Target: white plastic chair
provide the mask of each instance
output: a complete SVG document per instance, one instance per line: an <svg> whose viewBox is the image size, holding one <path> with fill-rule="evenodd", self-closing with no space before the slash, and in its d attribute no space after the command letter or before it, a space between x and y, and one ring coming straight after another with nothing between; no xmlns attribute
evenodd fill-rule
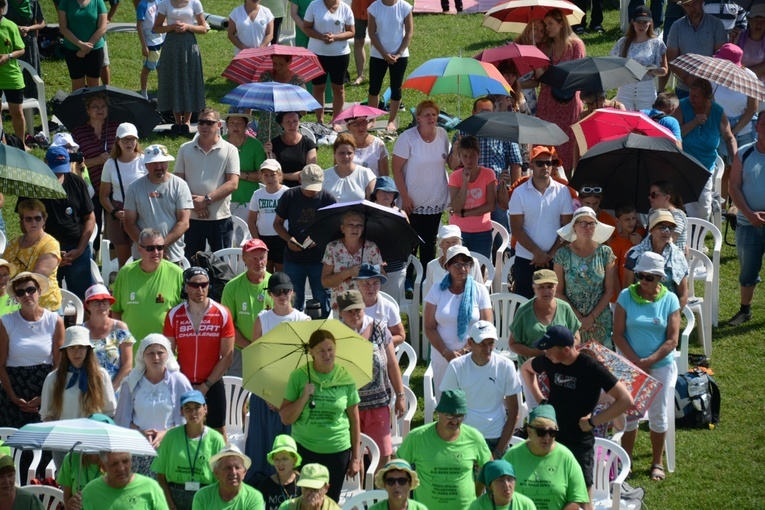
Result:
<svg viewBox="0 0 765 510"><path fill-rule="evenodd" d="M42 453L40 450L32 450L33 456L33 460L29 467L27 474L26 482L36 477L36 471L41 461ZM5 441L13 434L19 430L12 427L0 427L0 440ZM11 455L17 468L21 467L21 457L24 450L8 447L11 451ZM15 484L20 487L21 484L21 469L16 469L16 475Z"/></svg>
<svg viewBox="0 0 765 510"><path fill-rule="evenodd" d="M432 364L429 364L424 374L423 379L424 421L425 424L433 422L434 415L437 404L433 379L434 376L433 371Z"/></svg>
<svg viewBox="0 0 765 510"><path fill-rule="evenodd" d="M713 204L712 209L712 223L720 230L722 230L722 191L722 184L725 168L725 164L722 158L718 155L716 158L715 167L713 174L713 200L717 200L717 204Z"/></svg>
<svg viewBox="0 0 765 510"><path fill-rule="evenodd" d="M595 437L594 453L592 500L595 508L602 509L608 508L615 510L629 508L626 503L621 501L621 486L629 474L631 467L631 463L628 455L622 447L614 442L600 437ZM617 472L615 479L611 480L612 468Z"/></svg>
<svg viewBox="0 0 765 510"><path fill-rule="evenodd" d="M232 215L231 217L233 222L232 248L240 247L248 240L252 238L249 228L246 222L242 219L236 216ZM242 238L241 242L237 247L236 240L238 237L239 232Z"/></svg>
<svg viewBox="0 0 765 510"><path fill-rule="evenodd" d="M101 242L101 249L100 251L102 260L101 263L101 280L107 284L105 285L109 285L112 272L113 273L117 273L119 268L118 259L116 258L110 258L111 242L104 237Z"/></svg>
<svg viewBox="0 0 765 510"><path fill-rule="evenodd" d="M65 289L60 289L62 300L62 307L64 311L64 316L75 316L75 325L81 325L84 321L84 306L81 300L73 293Z"/></svg>
<svg viewBox="0 0 765 510"><path fill-rule="evenodd" d="M103 284L103 280L102 277L101 272L95 260L91 259L90 260L91 276L94 283Z"/></svg>
<svg viewBox="0 0 765 510"><path fill-rule="evenodd" d="M361 473L350 479L345 479L340 497L338 503L342 506L345 501L350 498L357 495L374 489L374 475L379 464L381 455L378 447L372 438L365 434L360 433L361 445L360 451L363 456L368 453L370 457L370 461L369 465L364 473L364 485L362 488L361 477Z"/></svg>
<svg viewBox="0 0 765 510"><path fill-rule="evenodd" d="M491 220L492 228L492 247L497 236L500 236L501 242L496 252L494 263L495 269L495 280L493 283L493 289L496 293L500 291L502 282L501 277L503 269L505 251L509 245L510 237L509 233L505 227L499 223Z"/></svg>
<svg viewBox="0 0 765 510"><path fill-rule="evenodd" d="M240 274L244 272L246 268L242 259L242 248L225 248L214 252L215 256L225 261L235 274Z"/></svg>
<svg viewBox="0 0 765 510"><path fill-rule="evenodd" d="M342 506L342 510L366 510L374 504L388 499L388 493L384 490L371 490L356 495L346 500Z"/></svg>
<svg viewBox="0 0 765 510"><path fill-rule="evenodd" d="M686 320L686 326L681 333L678 347L675 351L675 361L677 368L678 375L688 372L688 360L689 340L691 332L695 329L696 325L695 317L692 311L687 308L687 306L681 310Z"/></svg>
<svg viewBox="0 0 765 510"><path fill-rule="evenodd" d="M707 236L711 234L713 239L713 246L711 259L714 270L714 275L711 298L712 318L712 325L717 326L719 318L719 280L721 252L723 237L720 229L711 223L702 219L696 218L688 218L686 223L687 237L687 244L689 248L695 249L703 253L708 253L705 243ZM693 279L704 279L703 274L694 274L692 271Z"/></svg>
<svg viewBox="0 0 765 510"><path fill-rule="evenodd" d="M484 284L489 292L491 292L493 282L495 274L495 269L493 263L486 256L481 254L477 252L471 251L471 255L477 260L480 267L486 269ZM483 271L480 272L484 275Z"/></svg>
<svg viewBox="0 0 765 510"><path fill-rule="evenodd" d="M283 19L280 29L280 36L279 41L275 42L278 44L293 46L295 45L296 28L295 27L294 21L288 13Z"/></svg>
<svg viewBox="0 0 765 510"><path fill-rule="evenodd" d="M704 292L702 296L697 295L693 279L689 279L688 288L688 300L687 307L695 314L699 316L697 324L697 331L704 347L704 353L707 358L711 358L712 344L712 299L714 275L714 269L711 260L701 252L689 247L690 262L689 260L689 268L690 274L694 274L699 267L704 270Z"/></svg>
<svg viewBox="0 0 765 510"><path fill-rule="evenodd" d="M399 304L400 311L408 316L410 340L416 350L418 355L422 356L423 349L427 348L427 345L422 345L422 341L424 337L421 333L421 315L420 311L422 296L422 283L424 276L423 266L417 257L410 255L405 270L412 264L414 277L413 288L413 295L412 299L407 299L402 291L401 295L403 296Z"/></svg>
<svg viewBox="0 0 765 510"><path fill-rule="evenodd" d="M7 244L7 240L5 235L1 230L0 232L0 255L4 254L5 249Z"/></svg>
<svg viewBox="0 0 765 510"><path fill-rule="evenodd" d="M391 400L390 408L391 410L391 441L393 452L395 453L405 437L407 436L411 429L411 422L417 409L417 397L411 389L405 386L404 389L406 405L406 413L400 418L396 418L395 411L395 398Z"/></svg>
<svg viewBox="0 0 765 510"><path fill-rule="evenodd" d="M299 130L300 134L307 137L309 139L314 142L315 145L316 141L316 136L309 128L302 125L300 125Z"/></svg>
<svg viewBox="0 0 765 510"><path fill-rule="evenodd" d="M395 348L398 363L400 364L402 356L405 354L408 360L408 365L402 372L403 383L405 387L409 387L410 377L416 367L418 358L414 348L406 342L403 342Z"/></svg>
<svg viewBox="0 0 765 510"><path fill-rule="evenodd" d="M250 392L242 388L242 378L233 376L224 376L223 381L225 390L227 419L225 424L226 430L227 442L235 445L244 451L245 436L244 407L249 402Z"/></svg>
<svg viewBox="0 0 765 510"><path fill-rule="evenodd" d="M62 490L51 486L39 485L27 485L20 488L38 496L42 502L42 506L44 510L58 510L59 505L64 506L64 494Z"/></svg>
<svg viewBox="0 0 765 510"><path fill-rule="evenodd" d="M500 354L513 360L517 360L517 354L509 349L509 345L510 327L517 309L529 299L517 294L506 292L501 293L495 293L490 295L493 315L493 322L496 329L498 338L494 349Z"/></svg>
<svg viewBox="0 0 765 510"><path fill-rule="evenodd" d="M513 255L503 262L501 273L500 282L500 286L497 290L497 292L511 292L510 288L509 279L512 269L514 263L515 255Z"/></svg>
<svg viewBox="0 0 765 510"><path fill-rule="evenodd" d="M34 113L36 109L40 116L42 130L46 137L50 140L50 134L48 126L48 119L45 101L47 96L46 96L44 83L34 68L29 64L21 60L16 60L20 66L21 70L29 72L36 87L37 98L24 98L22 105L24 115L28 134L34 136L35 130ZM4 96L1 109L8 110L9 106Z"/></svg>

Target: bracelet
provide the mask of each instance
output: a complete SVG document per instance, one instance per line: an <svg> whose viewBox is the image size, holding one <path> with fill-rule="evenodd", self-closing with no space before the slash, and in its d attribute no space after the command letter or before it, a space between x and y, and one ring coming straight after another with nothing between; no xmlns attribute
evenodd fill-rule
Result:
<svg viewBox="0 0 765 510"><path fill-rule="evenodd" d="M403 392L399 393L396 393L396 396L399 397L404 397L405 395L405 393Z"/></svg>
<svg viewBox="0 0 765 510"><path fill-rule="evenodd" d="M117 220L116 213L122 211L122 209L116 207L108 214L115 220Z"/></svg>
<svg viewBox="0 0 765 510"><path fill-rule="evenodd" d="M203 384L205 384L206 387L209 388L213 385L213 382L212 384L208 378L207 380L205 380Z"/></svg>
<svg viewBox="0 0 765 510"><path fill-rule="evenodd" d="M588 418L587 422L593 429L596 428L596 424L593 421L592 417Z"/></svg>

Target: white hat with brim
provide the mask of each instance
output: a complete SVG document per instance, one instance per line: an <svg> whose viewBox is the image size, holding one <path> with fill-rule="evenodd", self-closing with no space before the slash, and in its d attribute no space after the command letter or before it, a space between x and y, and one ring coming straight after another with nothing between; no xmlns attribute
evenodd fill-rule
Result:
<svg viewBox="0 0 765 510"><path fill-rule="evenodd" d="M221 119L226 121L231 118L234 117L238 117L243 118L246 120L246 124L252 121L254 117L250 114L244 113L240 113L230 112L228 113L223 113L220 115Z"/></svg>
<svg viewBox="0 0 765 510"><path fill-rule="evenodd" d="M594 220L596 224L593 236L593 240L599 244L602 244L610 239L615 229L613 226L605 225L597 220L597 216L593 209L585 206L577 209L574 213L573 218L570 223L557 230L559 236L566 241L571 242L575 241L577 237L575 230L575 225L578 220L584 217L588 217Z"/></svg>
<svg viewBox="0 0 765 510"><path fill-rule="evenodd" d="M639 259L633 270L634 273L643 273L665 277L666 275L664 268L665 262L662 256L656 253L648 251L642 254Z"/></svg>
<svg viewBox="0 0 765 510"><path fill-rule="evenodd" d="M60 348L60 350L64 350L70 347L79 346L92 347L90 339L90 331L86 328L82 326L71 326L65 330L65 338L64 342Z"/></svg>
<svg viewBox="0 0 765 510"><path fill-rule="evenodd" d="M463 255L472 260L472 256L469 250L465 246L461 245L451 246L447 251L446 256L446 264L448 265L451 261L453 259L459 255Z"/></svg>
<svg viewBox="0 0 765 510"><path fill-rule="evenodd" d="M24 271L24 272L19 273L9 281L6 287L7 295L14 296L14 283L19 281L19 280L31 278L36 282L40 290L40 295L47 293L49 289L49 283L47 278L40 274L31 272Z"/></svg>
<svg viewBox="0 0 765 510"><path fill-rule="evenodd" d="M251 461L249 457L245 455L233 444L229 444L219 452L210 458L209 465L213 470L217 462L225 457L233 456L241 459L245 468L245 469L249 469L251 465Z"/></svg>
<svg viewBox="0 0 765 510"><path fill-rule="evenodd" d="M153 144L145 148L144 153L144 166L151 163L164 162L168 162L176 160L172 155L170 155L167 149L164 145L157 144Z"/></svg>

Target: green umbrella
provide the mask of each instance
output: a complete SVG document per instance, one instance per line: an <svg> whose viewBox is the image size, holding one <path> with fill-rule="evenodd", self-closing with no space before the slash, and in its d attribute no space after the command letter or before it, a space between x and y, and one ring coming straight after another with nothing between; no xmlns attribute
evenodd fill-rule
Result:
<svg viewBox="0 0 765 510"><path fill-rule="evenodd" d="M10 195L34 198L48 198L53 199L66 198L66 194L56 176L44 162L36 157L23 151L0 143L0 192Z"/></svg>
<svg viewBox="0 0 765 510"><path fill-rule="evenodd" d="M336 344L336 355L335 362L345 368L355 380L358 389L372 381L372 363L373 349L371 343L337 320L319 320L281 323L262 337L243 350L243 387L277 407L281 406L291 372L300 366L309 364L309 378L311 373L310 363L312 359L308 350L308 340L313 332L320 329L328 331L334 336Z"/></svg>

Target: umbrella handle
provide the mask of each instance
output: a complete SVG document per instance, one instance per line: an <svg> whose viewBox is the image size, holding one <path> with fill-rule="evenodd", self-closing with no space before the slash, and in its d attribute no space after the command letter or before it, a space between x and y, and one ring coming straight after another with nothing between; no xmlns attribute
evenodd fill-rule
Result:
<svg viewBox="0 0 765 510"><path fill-rule="evenodd" d="M311 383L310 368L310 363L307 356L306 355L307 361L307 362L308 383ZM313 410L316 406L312 393L311 398L311 399L309 403L309 409Z"/></svg>

